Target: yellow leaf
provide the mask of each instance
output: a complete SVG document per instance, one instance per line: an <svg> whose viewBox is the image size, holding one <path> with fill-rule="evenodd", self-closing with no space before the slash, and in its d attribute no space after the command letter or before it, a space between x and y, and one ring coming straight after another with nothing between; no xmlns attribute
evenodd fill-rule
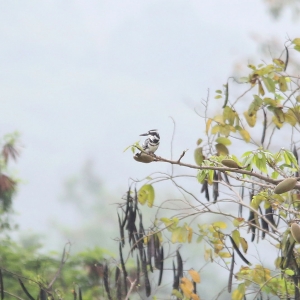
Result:
<svg viewBox="0 0 300 300"><path fill-rule="evenodd" d="M212 119L209 118L206 123L206 134L208 134L209 130L212 120Z"/></svg>
<svg viewBox="0 0 300 300"><path fill-rule="evenodd" d="M273 112L274 112L275 115L280 123L284 123L285 120L284 115L282 108L274 108Z"/></svg>
<svg viewBox="0 0 300 300"><path fill-rule="evenodd" d="M147 192L144 190L139 190L138 195L138 200L140 204L144 205L146 203L147 199Z"/></svg>
<svg viewBox="0 0 300 300"><path fill-rule="evenodd" d="M262 85L260 81L258 81L259 93L260 95L264 96L265 94L265 92Z"/></svg>
<svg viewBox="0 0 300 300"><path fill-rule="evenodd" d="M232 237L237 247L239 248L240 244L240 232L238 230L234 230L232 233Z"/></svg>
<svg viewBox="0 0 300 300"><path fill-rule="evenodd" d="M186 225L186 229L188 233L187 237L188 243L191 243L192 242L193 230L191 227L187 226Z"/></svg>
<svg viewBox="0 0 300 300"><path fill-rule="evenodd" d="M283 125L283 123L279 121L277 117L275 116L273 116L272 119L273 123L277 126L276 127L280 129Z"/></svg>
<svg viewBox="0 0 300 300"><path fill-rule="evenodd" d="M194 300L200 300L200 297L197 295L193 293L191 295L191 299Z"/></svg>
<svg viewBox="0 0 300 300"><path fill-rule="evenodd" d="M220 125L220 134L221 134L227 137L228 135L229 137L230 131L231 131L233 126L227 124L225 125Z"/></svg>
<svg viewBox="0 0 300 300"><path fill-rule="evenodd" d="M215 122L222 124L224 124L223 115L218 115L213 118Z"/></svg>
<svg viewBox="0 0 300 300"><path fill-rule="evenodd" d="M193 281L197 283L200 283L200 277L199 273L192 269L187 272L190 274L190 275Z"/></svg>
<svg viewBox="0 0 300 300"><path fill-rule="evenodd" d="M294 113L292 109L289 108L287 112L284 114L285 120L288 123L292 126L295 126L297 124L297 120Z"/></svg>
<svg viewBox="0 0 300 300"><path fill-rule="evenodd" d="M204 257L206 261L210 261L209 260L212 262L213 261L212 256L212 249L205 249Z"/></svg>
<svg viewBox="0 0 300 300"><path fill-rule="evenodd" d="M256 123L256 113L257 112L253 113L250 117L247 111L245 113L244 111L244 116L247 122L250 127L254 127Z"/></svg>
<svg viewBox="0 0 300 300"><path fill-rule="evenodd" d="M236 218L233 220L233 224L235 227L239 227L244 221L244 218Z"/></svg>
<svg viewBox="0 0 300 300"><path fill-rule="evenodd" d="M239 130L239 132L243 138L247 143L250 141L250 136L249 132L244 129L240 129L242 130Z"/></svg>
<svg viewBox="0 0 300 300"><path fill-rule="evenodd" d="M244 293L242 293L238 290L234 290L232 294L232 300L242 300L244 296Z"/></svg>
<svg viewBox="0 0 300 300"><path fill-rule="evenodd" d="M225 229L227 228L227 224L226 223L221 221L217 221L217 222L212 223L213 227L215 227L217 229Z"/></svg>
<svg viewBox="0 0 300 300"><path fill-rule="evenodd" d="M186 277L182 277L184 278L181 278L181 282L180 287L185 297L190 298L193 292L194 287L192 282L188 279Z"/></svg>
<svg viewBox="0 0 300 300"><path fill-rule="evenodd" d="M283 76L282 75L279 79L279 86L281 91L283 92L287 91L288 88L285 77Z"/></svg>
<svg viewBox="0 0 300 300"><path fill-rule="evenodd" d="M246 240L242 237L240 237L240 241L241 245L242 248L244 253L246 254L248 249L248 244Z"/></svg>
<svg viewBox="0 0 300 300"><path fill-rule="evenodd" d="M172 232L173 230L177 228L177 223L178 225L179 219L175 217L171 219L167 218L162 218L160 219L165 225L168 230L168 231Z"/></svg>
<svg viewBox="0 0 300 300"><path fill-rule="evenodd" d="M230 258L231 256L232 255L228 252L219 252L218 255L223 258Z"/></svg>
<svg viewBox="0 0 300 300"><path fill-rule="evenodd" d="M171 240L172 243L176 243L177 242L182 243L186 242L187 236L187 232L185 228L181 227L177 227L172 233Z"/></svg>
<svg viewBox="0 0 300 300"><path fill-rule="evenodd" d="M224 248L224 244L219 242L220 243L215 242L214 245L214 252L218 254L220 250L222 250Z"/></svg>
<svg viewBox="0 0 300 300"><path fill-rule="evenodd" d="M278 107L280 104L278 101L268 97L267 97L263 99L264 104L269 105L274 107Z"/></svg>
<svg viewBox="0 0 300 300"><path fill-rule="evenodd" d="M153 206L154 198L155 198L155 194L153 186L149 184L145 184L147 185L143 185L138 192L138 200L142 205L145 204L146 200L148 202L148 206L151 207Z"/></svg>
<svg viewBox="0 0 300 300"><path fill-rule="evenodd" d="M211 134L215 134L220 132L220 127L221 129L220 125L216 125L214 126L213 126L211 130Z"/></svg>

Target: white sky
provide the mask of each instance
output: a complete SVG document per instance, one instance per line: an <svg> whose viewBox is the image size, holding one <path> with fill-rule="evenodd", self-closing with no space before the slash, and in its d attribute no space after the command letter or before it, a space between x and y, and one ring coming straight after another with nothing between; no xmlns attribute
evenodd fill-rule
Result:
<svg viewBox="0 0 300 300"><path fill-rule="evenodd" d="M87 0L83 1L19 1L11 0L0 2L0 59L1 135L16 130L21 131L24 148L16 168L19 172L18 176L24 180L15 199L14 206L19 215L16 219L22 230L30 229L34 231L49 230L49 219L57 218L61 224L66 219L59 202L64 180L78 171L87 159L93 159L97 171L111 193L120 197L126 189L129 177L141 178L158 169L165 171L169 169L168 165L138 164L132 158L130 152L123 153L124 148L138 140L140 134L154 128L159 129L162 138L159 155L169 157L172 126L171 116L175 119L177 128L173 151L178 155L185 149L192 149L204 130L202 120L193 112L194 106L201 110L200 101L206 97L208 87L213 91L220 88L232 74L234 64L242 59L246 60L258 52L258 46L250 36L257 33L264 41L275 37L284 44L287 35L295 38L299 27L290 21L288 17L276 22L268 15L262 1L219 0L203 1L180 1L176 0L138 1L134 0L102 1ZM192 150L185 160L192 159Z"/></svg>

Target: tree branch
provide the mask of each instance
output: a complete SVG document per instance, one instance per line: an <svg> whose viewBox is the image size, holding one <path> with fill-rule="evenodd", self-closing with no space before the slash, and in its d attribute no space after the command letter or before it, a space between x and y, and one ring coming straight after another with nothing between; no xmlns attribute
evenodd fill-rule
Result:
<svg viewBox="0 0 300 300"><path fill-rule="evenodd" d="M189 168L200 170L213 170L220 171L224 173L227 172L232 172L240 174L246 175L257 178L266 182L276 185L282 181L284 179L279 179L275 180L269 177L255 172L242 169L231 168L225 167L205 166L200 166L184 163L183 163L179 160L177 161L171 160L157 156L155 161L160 162L164 162ZM300 190L300 183L297 183L294 189Z"/></svg>

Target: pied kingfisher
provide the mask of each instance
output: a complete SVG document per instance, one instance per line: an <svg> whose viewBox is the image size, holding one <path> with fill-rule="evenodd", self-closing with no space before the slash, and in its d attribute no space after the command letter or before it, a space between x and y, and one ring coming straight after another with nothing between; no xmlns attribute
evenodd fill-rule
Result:
<svg viewBox="0 0 300 300"><path fill-rule="evenodd" d="M158 147L160 142L160 136L158 132L158 130L154 129L155 130L149 130L147 133L139 135L142 136L148 136L148 137L144 142L142 145L143 150L148 153L150 154L154 154Z"/></svg>

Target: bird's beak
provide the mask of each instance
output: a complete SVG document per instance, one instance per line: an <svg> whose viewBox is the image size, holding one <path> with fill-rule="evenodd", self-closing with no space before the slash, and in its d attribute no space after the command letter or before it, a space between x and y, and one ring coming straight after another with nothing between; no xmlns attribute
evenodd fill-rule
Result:
<svg viewBox="0 0 300 300"><path fill-rule="evenodd" d="M143 133L145 134L140 134L140 136L148 136L148 133Z"/></svg>

